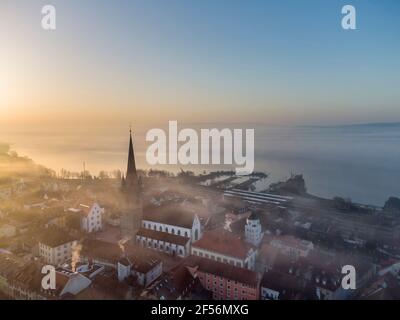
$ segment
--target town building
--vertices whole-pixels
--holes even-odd
[[[9,298],[17,300],[41,300],[46,299],[45,295],[41,292],[41,280],[43,276],[40,272],[39,267],[31,263],[25,264],[16,257],[11,254],[0,253],[0,294],[2,294]]]
[[[184,260],[183,264],[190,268],[191,272],[196,275],[205,289],[212,292],[212,296],[214,300],[259,300],[259,290],[260,278],[258,273],[253,271],[230,265],[198,256],[191,256]]]
[[[39,254],[42,258],[45,263],[57,266],[63,263],[72,258],[72,253],[77,244],[76,240],[64,231],[60,229],[52,227],[47,229],[41,237],[39,241]]]
[[[205,289],[201,283],[195,271],[191,268],[182,263],[181,263],[162,275],[158,280],[143,293],[143,297],[147,299],[166,300],[211,300],[212,296],[211,292]]]
[[[136,241],[144,247],[165,252],[174,255],[184,257],[190,255],[191,244],[202,236],[201,224],[197,214],[174,205],[170,205],[161,207],[152,206],[145,209],[144,216],[142,222],[142,226],[136,234]]]
[[[238,267],[251,270],[255,270],[255,265],[257,253],[257,248],[253,245],[249,243],[232,233],[222,229],[210,231],[205,232],[202,238],[196,242],[193,243],[191,253],[195,256],[202,257]]]
[[[247,241],[257,247],[259,246],[262,240],[262,227],[260,221],[260,219],[257,213],[253,212],[246,220],[245,231],[245,235],[246,241]]]
[[[281,290],[288,290],[293,289],[292,282],[287,279],[297,278],[311,295],[313,299],[324,300],[340,300],[349,299],[355,297],[359,292],[363,290],[376,273],[376,269],[373,264],[360,258],[350,256],[335,252],[318,251],[314,250],[306,258],[290,259],[285,255],[282,254],[276,257],[272,268],[267,272],[267,276],[278,272],[284,280],[279,281]],[[356,270],[356,290],[346,290],[342,285],[343,274],[342,267],[346,265],[352,265]],[[277,276],[270,277],[270,281],[274,282]],[[287,287],[284,286],[287,282]]]
[[[122,282],[127,279],[133,277],[138,284],[145,287],[149,285],[162,274],[162,262],[154,252],[129,243],[121,244],[116,244],[98,240],[85,240],[82,244],[82,250],[79,258],[81,262],[89,262],[99,264],[111,269],[115,270],[115,274],[117,275],[118,281]]]
[[[140,257],[136,257],[132,255],[121,259],[118,261],[117,266],[118,280],[121,282],[126,279],[132,276],[136,278],[136,282],[141,286],[146,287],[148,286],[161,276],[162,272],[162,262],[158,259],[149,259],[145,260]]]
[[[124,282],[119,282],[117,277],[114,273],[110,272],[106,272],[96,276],[92,281],[91,285],[73,297],[75,301],[76,300],[85,300],[83,301],[92,300],[127,300],[132,299],[132,287],[128,284]]]
[[[99,204],[95,202],[90,206],[85,205],[81,204],[79,208],[82,209],[81,226],[82,231],[89,233],[96,232],[102,230],[103,225],[102,224],[102,217],[104,213],[104,208],[101,208]]]
[[[260,300],[295,300],[311,298],[316,298],[312,290],[308,290],[303,284],[301,280],[293,275],[289,274],[285,274],[280,272],[268,271],[270,272],[265,272],[262,278],[260,286]]]
[[[92,282],[89,278],[81,273],[61,268],[56,268],[56,287],[54,290],[52,289],[45,290],[46,294],[50,297],[54,299],[58,299],[59,298],[64,299],[71,296],[75,296],[90,286]]]

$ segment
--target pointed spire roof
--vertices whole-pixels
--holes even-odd
[[[132,135],[132,131],[130,128],[130,139],[129,143],[128,160],[127,168],[126,179],[127,181],[132,182],[137,179],[137,175],[135,159],[133,146]]]

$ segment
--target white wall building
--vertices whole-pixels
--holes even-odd
[[[100,231],[102,228],[102,217],[104,213],[104,208],[101,208],[99,204],[94,202],[92,206],[88,206],[83,204],[80,205],[79,209],[81,209],[82,216],[81,219],[81,228],[83,232],[90,233]]]
[[[60,230],[51,229],[47,231],[39,242],[39,256],[48,264],[55,266],[61,265],[72,258],[72,253],[76,246],[78,242]]]
[[[120,282],[132,275],[136,277],[138,284],[144,287],[148,286],[161,276],[162,272],[162,262],[157,259],[143,261],[130,259],[128,258],[123,258],[118,261],[117,266],[118,279]]]

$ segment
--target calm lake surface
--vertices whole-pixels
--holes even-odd
[[[275,127],[255,125],[237,125],[228,127],[255,128],[255,165],[257,171],[264,171],[269,174],[267,184],[289,177],[291,173],[300,173],[304,175],[309,192],[324,197],[342,196],[348,197],[357,202],[382,206],[389,196],[400,196],[400,124],[374,124],[334,127]],[[58,171],[62,168],[72,171],[81,171],[84,161],[89,172],[96,173],[101,170],[111,171],[115,169],[124,170],[126,164],[128,136],[126,128],[107,128],[93,132],[79,128],[48,131],[4,130],[0,129],[0,142],[10,143],[12,148],[22,155],[28,156],[37,162]],[[144,139],[148,128],[140,128],[135,131],[134,141],[138,167],[149,168],[145,159],[145,152],[148,145]],[[196,166],[189,169],[199,172],[214,169],[231,169],[223,166],[209,167]],[[165,166],[161,168],[173,171],[179,170],[179,166]],[[193,126],[177,124],[180,129]],[[212,128],[210,125],[196,127]]]

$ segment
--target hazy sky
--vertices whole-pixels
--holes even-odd
[[[349,1],[325,0],[259,0],[143,0],[139,1],[71,0],[0,0],[0,125],[42,127],[69,124],[97,125],[160,122],[171,120],[190,122],[262,122],[276,124],[325,124],[390,121],[400,121],[400,1],[378,0]],[[41,30],[41,7],[46,4],[54,4],[57,10],[57,30],[52,32]],[[357,10],[357,31],[346,31],[341,28],[341,7],[346,4],[353,4]]]

